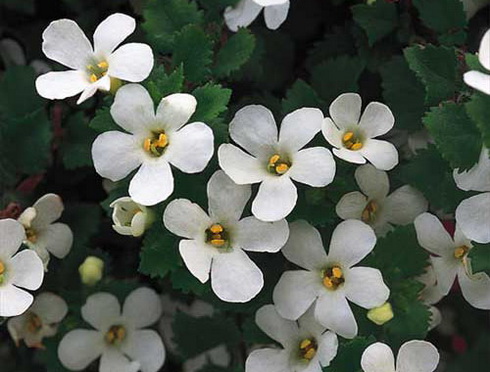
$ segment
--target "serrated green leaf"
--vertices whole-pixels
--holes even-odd
[[[87,125],[82,112],[78,112],[70,117],[65,128],[65,134],[61,148],[63,163],[67,169],[74,169],[80,167],[92,165],[91,146],[96,136],[96,132]]]
[[[221,78],[229,76],[232,72],[237,70],[246,63],[254,51],[255,45],[255,37],[250,31],[244,28],[240,28],[238,32],[231,36],[221,49],[219,51],[216,56],[216,61],[213,69],[213,73],[216,77]]]
[[[175,289],[181,291],[186,294],[193,293],[199,296],[209,291],[209,284],[204,284],[202,283],[190,273],[186,267],[182,266],[171,272],[170,279],[171,277],[172,287]]]
[[[490,244],[480,244],[473,241],[473,246],[468,255],[471,260],[471,267],[473,273],[484,272],[488,275],[490,275]]]
[[[483,142],[486,147],[490,149],[490,96],[480,93],[475,93],[471,98],[471,100],[465,104],[466,111],[468,115],[477,126],[481,133]]]
[[[374,338],[356,337],[356,338],[342,342],[339,346],[337,355],[331,363],[329,367],[323,368],[323,372],[360,372],[362,371],[360,362],[362,354],[367,347],[374,342]]]
[[[395,4],[384,1],[376,1],[375,3],[370,5],[366,4],[359,4],[351,7],[354,19],[366,32],[369,40],[369,45],[373,45],[374,43],[390,33],[398,26],[398,19],[397,8]]]
[[[110,113],[110,107],[104,107],[97,110],[94,117],[89,123],[89,127],[100,133],[113,130],[122,130],[115,122],[112,117]]]
[[[209,83],[201,87],[196,88],[192,93],[198,102],[196,110],[190,121],[201,121],[207,123],[218,117],[221,113],[225,112],[232,93],[231,89],[224,88],[218,84]]]
[[[304,107],[322,107],[326,104],[320,99],[318,95],[312,87],[304,81],[299,78],[291,87],[286,93],[286,97],[282,101],[282,110],[285,115],[297,109]]]
[[[168,95],[181,92],[183,87],[184,79],[182,64],[169,74],[167,74],[163,65],[160,65],[154,69],[148,78],[143,84],[148,91],[156,106],[160,103],[161,99]]]
[[[479,56],[475,54],[474,54],[469,53],[465,54],[465,61],[467,65],[469,70],[474,70],[479,71],[484,73],[488,73],[488,72],[481,64],[479,60]]]

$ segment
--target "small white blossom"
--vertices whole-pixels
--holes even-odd
[[[237,185],[222,171],[216,171],[208,183],[207,190],[209,209],[209,215],[204,212],[201,207],[185,199],[177,199],[168,204],[163,216],[164,226],[176,235],[187,238],[179,242],[179,251],[187,267],[192,274],[203,283],[207,282],[211,274],[211,286],[216,295],[225,302],[247,302],[257,295],[263,287],[264,282],[262,272],[244,251],[259,252],[276,252],[280,250],[287,240],[289,231],[287,222],[283,220],[271,223],[261,221],[253,217],[241,218],[244,208],[251,195],[251,187],[247,185]]]
[[[338,342],[336,334],[321,326],[315,319],[312,308],[296,321],[286,320],[280,316],[273,305],[265,305],[257,311],[255,320],[258,326],[271,338],[279,343],[284,348],[268,348],[255,350],[246,359],[245,372],[321,372],[323,367],[327,367],[337,354]]]
[[[430,343],[425,341],[413,340],[403,344],[400,349],[396,361],[396,368],[395,365],[395,359],[391,348],[386,344],[378,342],[371,345],[364,350],[361,360],[361,365],[364,372],[433,372],[436,368],[439,362],[439,351]]]
[[[328,142],[334,147],[333,152],[336,156],[351,163],[362,164],[366,163],[366,159],[380,170],[392,170],[398,163],[398,153],[394,145],[389,142],[376,139],[375,138],[385,134],[393,128],[395,120],[391,110],[384,104],[377,102],[369,103],[361,117],[362,102],[360,95],[353,93],[344,93],[335,99],[329,107],[330,118],[325,118],[322,129],[322,133]]]
[[[252,213],[259,219],[265,221],[276,221],[286,217],[295,207],[297,200],[297,190],[292,180],[315,187],[323,187],[331,183],[334,177],[336,168],[334,159],[330,151],[323,147],[314,147],[303,149],[314,137],[320,131],[323,119],[323,114],[319,109],[309,108],[302,108],[287,115],[282,122],[279,134],[273,115],[269,109],[259,105],[249,105],[238,111],[229,126],[231,138],[239,145],[245,149],[248,153],[231,144],[222,144],[218,150],[219,164],[229,177],[238,185],[260,183],[259,191],[252,204]]]
[[[117,13],[111,15],[101,22],[94,33],[94,48],[77,23],[71,20],[65,19],[54,21],[44,30],[42,48],[45,55],[52,60],[70,68],[72,70],[50,72],[39,77],[36,81],[36,89],[42,97],[50,99],[62,99],[82,93],[77,101],[78,105],[94,95],[97,90],[109,91],[114,79],[132,82],[140,82],[148,77],[153,67],[154,62],[152,50],[148,45],[139,43],[129,43],[118,47],[126,38],[134,32],[136,26],[135,19],[123,14]]]
[[[16,65],[22,66],[27,65],[26,57],[24,51],[22,47],[18,42],[14,40],[9,38],[4,39],[0,40],[0,56],[3,61],[5,66]],[[51,70],[47,63],[38,59],[30,61],[29,65],[33,68],[37,75],[45,73]]]
[[[388,299],[390,291],[384,282],[380,271],[376,269],[367,267],[353,267],[372,251],[376,243],[376,237],[371,227],[361,221],[353,220],[347,220],[339,224],[333,232],[328,256],[325,251],[320,234],[316,229],[305,221],[296,221],[290,225],[290,238],[281,251],[287,259],[305,270],[287,271],[282,275],[273,292],[273,299],[278,313],[284,318],[294,320],[299,318],[314,303],[314,312],[316,320],[325,327],[346,338],[352,338],[356,336],[358,330],[356,321],[349,305],[348,300],[364,308],[369,309],[380,306]]]
[[[350,219],[358,219],[370,225],[375,231],[378,236],[384,236],[389,231],[393,230],[393,225],[406,225],[412,223],[415,218],[420,214],[428,210],[428,202],[420,192],[408,185],[403,186],[397,189],[392,193],[388,195],[390,187],[388,176],[386,172],[377,169],[370,164],[366,164],[357,168],[355,172],[355,177],[358,185],[362,192],[356,191],[345,194],[336,205],[336,212],[340,218],[345,220]]]
[[[26,209],[20,216],[18,220],[24,227],[26,235],[25,244],[36,252],[42,260],[46,268],[49,262],[50,253],[56,257],[62,259],[70,252],[73,242],[73,234],[70,228],[66,224],[55,222],[61,217],[64,207],[62,200],[57,194],[46,194],[36,201],[34,205]]]
[[[17,253],[22,243],[26,238],[23,226],[18,222],[12,219],[0,220],[0,317],[10,317],[19,315],[25,312],[33,302],[33,296],[21,288],[32,290],[36,290],[41,286],[44,276],[44,270],[42,261],[34,251],[26,249]]]
[[[479,71],[470,71],[465,73],[463,77],[466,84],[486,94],[490,94],[490,74],[486,74]],[[487,70],[490,70],[490,30],[487,30],[482,39],[480,44],[478,56],[480,64]]]
[[[31,307],[22,315],[8,319],[7,326],[10,335],[18,347],[22,339],[28,347],[43,348],[42,342],[43,338],[53,336],[57,333],[58,325],[64,318],[68,311],[67,303],[59,296],[49,292],[44,292],[36,296],[36,297]]]
[[[197,101],[191,94],[172,94],[162,99],[155,112],[154,103],[145,88],[137,84],[128,84],[119,89],[111,109],[111,114],[116,123],[129,133],[118,131],[110,131],[100,134],[93,143],[92,153],[95,169],[100,175],[113,181],[118,181],[124,178],[134,170],[138,168],[129,185],[129,195],[136,203],[147,206],[156,204],[168,198],[174,190],[174,180],[170,164],[187,174],[201,172],[207,165],[214,151],[214,138],[212,130],[205,124],[200,122],[186,124],[195,112]]]
[[[110,205],[113,210],[112,218],[113,220],[113,229],[121,235],[131,235],[135,237],[141,236],[152,223],[153,219],[152,213],[149,208],[135,202],[129,197],[122,197],[113,201]]]
[[[424,248],[436,256],[431,256],[431,260],[437,279],[437,286],[443,295],[447,296],[457,276],[463,297],[473,306],[480,309],[490,309],[490,278],[485,272],[472,273],[471,264],[468,254],[472,247],[471,241],[466,237],[460,229],[457,222],[453,239],[445,229],[440,221],[433,215],[426,212],[415,219],[415,226],[419,243]]]
[[[102,292],[91,295],[81,310],[82,318],[96,330],[78,329],[72,330],[63,337],[58,348],[58,355],[61,362],[67,369],[75,371],[83,370],[91,363],[100,357],[99,372],[134,372],[138,371],[149,372],[158,372],[165,361],[165,349],[159,334],[153,330],[143,329],[158,321],[162,311],[160,298],[153,290],[146,288],[139,288],[130,293],[126,299],[121,311],[120,303],[114,295]]]
[[[226,24],[230,30],[236,32],[241,27],[247,27],[256,19],[260,12],[264,9],[264,17],[266,25],[270,30],[277,30],[286,19],[289,11],[290,4],[290,0],[240,0],[235,7],[228,7],[225,11],[224,16]]]

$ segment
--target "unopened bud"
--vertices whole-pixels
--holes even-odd
[[[378,325],[382,325],[391,320],[394,316],[394,315],[391,304],[387,302],[382,305],[378,307],[372,309],[368,311],[367,316],[369,320]]]
[[[88,256],[85,260],[79,267],[79,272],[82,283],[91,286],[95,285],[99,281],[100,281],[103,275],[104,263],[100,258],[93,256]]]

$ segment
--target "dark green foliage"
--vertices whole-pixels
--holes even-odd
[[[356,5],[351,8],[353,13],[354,20],[365,30],[369,40],[369,45],[373,45],[374,43],[390,33],[397,27],[398,19],[397,8],[395,4],[384,1],[377,1],[373,4],[362,4]]]
[[[484,272],[488,275],[490,275],[490,244],[481,244],[473,242],[473,247],[470,251],[469,256],[471,259],[471,266],[473,273]]]

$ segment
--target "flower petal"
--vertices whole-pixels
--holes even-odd
[[[25,238],[25,229],[20,223],[15,220],[11,219],[4,219],[0,221],[0,260],[7,260],[11,257],[17,252]]]
[[[63,366],[71,370],[80,371],[84,369],[102,354],[104,347],[103,334],[97,331],[80,329],[76,329],[66,334],[61,341],[58,347],[58,356]]]
[[[63,99],[74,96],[80,93],[90,86],[86,73],[82,71],[55,71],[53,72],[49,72],[38,77],[35,83],[38,94],[43,97],[49,99]]]
[[[143,372],[155,372],[160,370],[164,363],[166,355],[166,351],[161,338],[154,330],[138,330],[133,333],[129,343],[125,344],[123,347],[124,352],[134,361],[140,364],[139,370]]]
[[[238,184],[251,184],[261,182],[265,177],[269,176],[266,171],[266,167],[257,159],[251,156],[232,144],[222,144],[218,150],[219,165],[233,181]]]
[[[331,104],[329,108],[330,116],[335,124],[340,130],[345,129],[350,129],[353,127],[357,127],[359,119],[361,113],[361,109],[362,101],[360,96],[356,93],[345,93],[338,96]]]
[[[342,131],[337,128],[337,127],[334,123],[330,118],[325,118],[322,125],[322,133],[325,138],[329,143],[331,145],[337,148],[341,148],[342,146]]]
[[[348,162],[356,164],[362,164],[366,163],[366,159],[363,156],[359,151],[353,151],[343,147],[338,149],[336,147],[332,150],[334,154],[335,155],[340,158]]]
[[[439,354],[436,348],[431,343],[424,341],[413,340],[402,345],[397,356],[396,371],[399,372],[411,372],[415,371],[426,372],[431,372],[435,370],[439,362]]]
[[[236,32],[239,27],[246,27],[250,25],[255,19],[263,8],[252,0],[242,0],[234,7],[227,7],[224,13],[224,16],[226,24],[230,30]]]
[[[431,256],[430,259],[436,275],[437,279],[437,286],[443,295],[447,295],[449,292],[453,284],[457,274],[460,264],[456,258],[452,257],[439,257]]]
[[[383,171],[379,170],[370,164],[366,164],[357,168],[355,172],[355,179],[361,190],[364,195],[368,196],[370,200],[374,199],[379,201],[384,199],[388,195],[389,191],[390,185],[387,173]]]
[[[406,185],[399,188],[387,197],[384,207],[386,211],[386,219],[391,223],[399,225],[404,225],[411,224],[417,216],[427,211],[428,207],[428,202],[425,198],[422,193],[409,185]]]
[[[366,136],[373,138],[385,134],[390,131],[394,127],[395,119],[389,107],[384,104],[377,102],[372,102],[368,104],[363,113],[358,126],[362,129]]]
[[[137,361],[130,361],[119,349],[115,348],[106,348],[102,354],[99,366],[99,372],[111,372],[115,371],[120,372],[136,372],[140,371],[140,363]]]
[[[314,147],[302,150],[296,153],[292,157],[292,165],[288,173],[288,174],[293,180],[315,187],[323,187],[331,183],[334,178],[336,170],[336,165],[331,152],[327,148],[321,147]]]
[[[293,154],[302,148],[312,140],[321,129],[324,117],[320,109],[312,108],[300,108],[285,116],[281,124],[281,127],[279,135],[279,144],[280,148]]]
[[[261,349],[255,350],[248,356],[245,364],[245,368],[247,372],[261,372],[265,371],[270,372],[279,372],[290,371],[290,363],[289,361],[290,357],[289,353],[285,350],[272,349],[269,348],[265,349]]]
[[[147,44],[137,43],[129,43],[122,46],[112,53],[107,59],[109,66],[107,73],[108,76],[131,82],[141,82],[149,76],[154,64],[154,59],[152,49]]]
[[[112,53],[115,48],[131,34],[134,32],[136,25],[135,19],[127,15],[119,13],[116,13],[109,16],[98,25],[94,33],[94,45],[95,53],[107,56]]]
[[[169,163],[164,159],[161,158],[155,161],[145,161],[132,179],[129,186],[129,195],[137,203],[147,206],[151,206],[167,199],[172,193],[174,189],[174,180]]]
[[[204,238],[204,232],[212,223],[209,217],[200,206],[185,199],[175,199],[167,205],[163,215],[163,221],[166,228],[176,235],[190,239],[203,240]]]
[[[286,19],[289,11],[290,2],[288,1],[281,4],[276,5],[268,6],[264,9],[264,16],[266,25],[268,29],[274,30],[278,29],[281,25]]]
[[[464,200],[460,203],[456,210],[456,220],[463,233],[468,239],[485,244],[490,242],[490,230],[489,226],[490,216],[490,192],[477,195]]]
[[[490,94],[490,75],[483,73],[479,71],[470,71],[463,74],[464,82],[469,86],[482,92],[486,94]]]
[[[458,279],[463,297],[474,307],[478,309],[490,310],[490,278],[486,273],[482,272],[477,273],[470,276],[467,273],[463,265],[461,265],[458,274]]]
[[[345,272],[345,278],[344,289],[348,300],[364,308],[369,309],[382,305],[389,298],[390,291],[383,280],[381,272],[377,269],[366,267],[353,267]]]
[[[389,142],[380,140],[370,139],[365,141],[363,146],[358,152],[368,160],[378,169],[387,171],[393,169],[398,163],[398,153],[394,145]]]
[[[77,105],[82,103],[93,96],[97,91],[98,90],[100,90],[108,92],[110,89],[111,85],[111,81],[110,77],[107,75],[100,79],[93,83],[92,83],[85,88],[77,101]]]
[[[63,298],[53,293],[49,292],[44,292],[36,296],[35,300],[30,310],[41,318],[44,324],[48,324],[57,323],[61,322],[68,312],[68,307],[66,303]]]
[[[276,221],[285,218],[295,207],[297,199],[297,192],[296,187],[287,175],[275,177],[270,177],[264,180],[260,186],[257,194],[252,204],[252,212],[254,216],[264,221]]]
[[[276,309],[273,305],[265,305],[258,310],[255,317],[255,321],[259,328],[270,337],[285,347],[286,347],[295,339],[298,332],[298,327],[296,322],[282,318],[278,313]]]
[[[20,315],[24,313],[29,307],[33,302],[33,296],[27,292],[10,284],[5,284],[0,287],[0,317],[11,317]]]
[[[70,251],[72,247],[73,241],[73,234],[70,228],[66,224],[60,223],[56,223],[48,226],[48,227],[38,234],[38,241],[35,243],[44,247],[52,254],[56,257],[61,259],[65,257]]]
[[[423,213],[417,217],[414,221],[418,241],[420,245],[431,253],[441,256],[446,256],[451,255],[455,247],[453,240],[447,231],[437,217],[429,213]]]
[[[120,319],[121,309],[118,299],[113,294],[102,292],[98,292],[88,297],[86,302],[81,309],[82,318],[93,327],[105,333],[114,322]]]
[[[60,218],[64,209],[63,201],[62,201],[61,197],[53,193],[49,193],[44,195],[35,202],[33,206],[36,212],[35,218],[32,222],[32,227],[36,229],[45,227],[54,222]]]
[[[159,103],[156,114],[157,120],[166,131],[172,132],[177,130],[187,123],[196,110],[197,101],[193,95],[182,93],[176,93],[164,97]]]
[[[339,217],[345,220],[350,219],[355,219],[359,220],[362,218],[362,214],[366,206],[368,201],[366,197],[361,193],[356,191],[344,194],[339,201],[336,206],[336,212]]]
[[[336,357],[338,349],[338,340],[337,335],[333,332],[327,330],[320,338],[318,344],[318,355],[322,366],[324,367],[329,366],[331,361]]]
[[[179,244],[179,250],[182,258],[187,268],[197,279],[203,283],[207,282],[209,278],[209,274],[213,257],[220,254],[213,248],[212,248],[203,242],[199,242],[195,240],[181,240]]]
[[[254,0],[256,3],[264,7],[268,7],[283,4],[290,1],[288,0]]]
[[[328,329],[345,338],[353,338],[357,335],[358,329],[355,318],[342,290],[329,291],[325,289],[324,294],[319,297],[315,306],[315,316],[319,323]]]
[[[395,362],[393,353],[390,347],[383,343],[378,342],[371,345],[365,349],[362,355],[361,362],[361,366],[364,372],[395,372]]]
[[[487,30],[484,35],[480,43],[479,52],[479,60],[481,64],[486,70],[490,70],[490,30]]]
[[[131,292],[125,300],[123,307],[122,314],[125,319],[129,321],[134,328],[138,329],[150,326],[151,325],[158,321],[162,313],[162,307],[160,298],[154,290],[145,287],[141,287]]]
[[[31,290],[37,290],[42,284],[44,276],[44,267],[42,261],[34,251],[30,250],[23,250],[15,255],[10,262],[12,272],[10,278],[11,284]]]
[[[484,147],[483,146],[478,163],[474,165],[471,169],[459,173],[459,169],[455,169],[453,172],[453,176],[458,188],[467,191],[475,191],[486,192],[490,191],[490,150]]]
[[[287,221],[283,219],[275,222],[266,222],[258,220],[254,217],[250,216],[239,221],[236,231],[233,237],[239,247],[247,251],[262,252],[267,252],[274,253],[279,251],[285,244],[288,238],[289,230]]]

